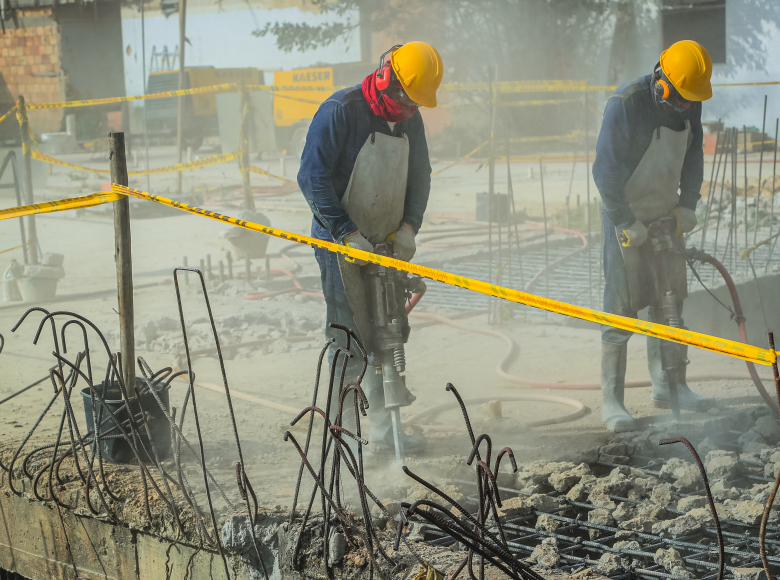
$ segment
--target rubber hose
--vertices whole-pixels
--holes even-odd
[[[699,250],[694,255],[694,259],[704,263],[708,263],[716,268],[725,282],[731,296],[741,341],[749,345],[748,341],[745,323],[745,319],[736,287],[730,274],[722,263],[714,257]],[[746,361],[746,365],[751,378],[757,390],[776,418],[780,415],[777,406],[766,390],[761,380],[753,362]]]
[[[567,233],[577,235],[581,240],[583,245],[570,253],[556,260],[543,268],[535,274],[525,287],[525,292],[530,292],[533,287],[541,278],[545,273],[552,270],[562,263],[575,256],[581,253],[588,248],[589,243],[587,237],[583,234],[575,230],[563,228],[553,227],[554,231],[561,233]]]
[[[464,399],[465,405],[485,403],[495,401],[520,401],[549,402],[566,405],[574,408],[574,411],[558,417],[528,422],[523,426],[534,427],[564,423],[576,420],[587,414],[588,408],[580,401],[569,398],[551,395],[532,394],[524,395],[484,396]],[[435,406],[409,417],[403,424],[408,425],[419,424],[423,419],[427,419],[448,410],[458,408],[460,404],[456,401]]]
[[[486,329],[478,329],[468,325],[460,323],[440,315],[419,312],[415,311],[409,315],[418,318],[425,318],[465,331],[495,337],[505,342],[507,349],[504,356],[496,367],[495,371],[498,376],[509,382],[531,388],[541,388],[559,390],[601,390],[601,383],[554,383],[528,380],[508,373],[506,367],[514,357],[518,348],[517,343],[510,337],[502,332]],[[687,378],[691,382],[730,379],[743,380],[745,376],[739,375],[730,375],[714,374],[712,375],[698,375]],[[637,381],[630,381],[625,383],[626,388],[636,388],[652,386],[652,382],[648,380],[641,380]]]

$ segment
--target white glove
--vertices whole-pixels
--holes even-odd
[[[373,253],[374,252],[374,248],[371,243],[366,240],[359,231],[356,231],[343,237],[343,243],[351,248]],[[349,262],[362,266],[367,264],[369,262],[348,256],[344,258]]]
[[[404,222],[397,231],[387,237],[387,241],[393,242],[394,253],[396,254],[399,260],[408,261],[412,259],[416,251],[415,232],[410,224]]]
[[[622,234],[620,240],[622,247],[637,247],[642,245],[647,240],[648,234],[647,229],[641,221],[636,220],[633,224],[627,228],[623,229],[620,233]]]
[[[678,205],[672,212],[672,215],[677,219],[677,228],[675,233],[676,237],[682,234],[691,232],[696,226],[698,222],[695,212],[692,210]]]

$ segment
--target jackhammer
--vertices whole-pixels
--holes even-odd
[[[676,217],[665,217],[652,222],[648,227],[648,239],[640,248],[649,265],[654,287],[652,307],[656,312],[660,312],[663,318],[662,323],[672,327],[686,329],[678,311],[677,298],[674,292],[669,274],[671,259],[680,250],[676,248],[673,237],[677,227]],[[669,385],[670,404],[675,421],[679,419],[680,411],[677,389],[677,382],[683,375],[685,368],[690,362],[687,358],[684,345],[664,340],[660,342],[661,350],[661,366]],[[625,242],[625,236],[621,233],[621,243]]]
[[[396,459],[401,464],[404,459],[403,427],[400,416],[400,408],[412,404],[416,398],[406,387],[406,377],[400,374],[405,371],[405,354],[404,345],[409,338],[410,328],[408,321],[408,314],[425,291],[426,285],[420,276],[411,276],[407,273],[372,263],[362,268],[366,288],[374,366],[379,368],[383,377],[383,388],[386,408],[390,413],[391,418]],[[393,257],[393,246],[392,241],[375,245],[375,254]]]

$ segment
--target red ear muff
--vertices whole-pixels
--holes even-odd
[[[386,63],[383,68],[377,70],[376,86],[378,90],[382,91],[386,90],[389,86],[391,81],[392,73],[392,68],[390,63]]]
[[[668,99],[670,96],[670,91],[669,87],[667,83],[664,79],[659,79],[655,85],[655,92],[658,97],[662,99]]]
[[[376,86],[378,90],[383,91],[389,87],[392,77],[392,68],[390,60],[389,58],[387,62],[384,61],[386,56],[403,45],[395,45],[381,55],[380,60],[379,67],[376,74]]]

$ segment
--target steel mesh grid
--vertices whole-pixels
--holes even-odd
[[[630,578],[681,580],[713,580],[717,579],[718,553],[715,526],[702,524],[699,530],[673,538],[660,534],[633,531],[587,521],[587,512],[604,507],[587,502],[574,502],[555,492],[547,494],[566,501],[566,505],[551,511],[534,510],[529,514],[503,521],[510,550],[522,558],[530,556],[537,545],[547,538],[555,538],[558,543],[556,550],[560,558],[559,570],[570,573],[584,567],[592,569],[615,580]],[[721,517],[726,559],[725,578],[735,578],[734,569],[762,567],[759,551],[758,524],[752,525]],[[690,576],[670,574],[655,562],[655,551],[660,548],[673,548],[679,551]],[[766,542],[769,563],[780,567],[780,525],[771,524],[767,526]],[[739,459],[747,471],[742,479],[727,483],[745,493],[746,487],[736,485],[757,482],[767,483],[775,481],[757,474],[756,468],[763,467],[762,463]],[[599,567],[599,557],[608,553],[631,558],[630,566],[606,575]],[[453,548],[458,542],[438,529],[424,528],[425,540],[433,545]],[[540,515],[547,515],[561,524],[554,532],[534,527],[533,523]],[[660,459],[644,458],[643,466],[631,465],[631,469],[640,471],[649,476],[659,477],[660,471],[651,469]],[[613,547],[614,543],[622,539],[639,541],[640,551]],[[505,499],[516,496],[531,495],[531,492],[500,486]],[[625,502],[639,506],[642,501],[610,494],[609,499],[618,504]],[[595,465],[610,469],[628,466],[598,460]],[[704,488],[688,493],[678,493],[679,497],[704,496]],[[606,534],[590,540],[588,531],[592,529]],[[666,511],[676,517],[686,513],[667,506]],[[456,479],[453,483],[475,487],[474,482]],[[574,518],[561,513],[575,511]],[[469,500],[476,503],[478,498],[469,495]]]

